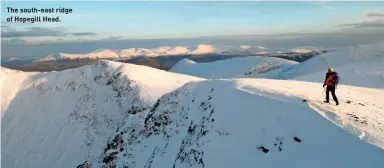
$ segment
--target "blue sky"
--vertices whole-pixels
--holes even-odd
[[[292,33],[317,33],[372,32],[371,28],[377,30],[384,28],[382,23],[384,14],[384,2],[320,2],[312,1],[286,2],[260,1],[238,2],[234,1],[230,2],[174,2],[132,2],[126,1],[106,2],[92,2],[88,1],[78,2],[71,1],[63,2],[54,1],[26,2],[2,2],[1,18],[2,28],[2,42],[28,43],[39,42],[60,42],[81,40],[144,39],[191,38],[206,36],[260,35],[270,35]],[[7,13],[6,7],[21,8],[51,8],[64,7],[73,9],[73,14],[51,14],[47,16],[60,16],[62,23],[23,23],[6,23],[6,18],[13,16],[31,17],[43,14],[13,14]],[[377,17],[368,17],[368,13],[375,13]]]
[[[23,8],[28,8],[32,7],[41,8],[49,8],[64,7],[73,9],[73,13],[68,15],[60,14],[59,15],[62,21],[59,24],[49,23],[20,24],[10,23],[8,24],[17,27],[37,26],[58,27],[63,27],[74,32],[91,31],[97,33],[99,38],[106,38],[110,36],[121,36],[127,38],[158,38],[181,37],[190,37],[216,35],[261,34],[271,34],[289,32],[313,32],[338,29],[333,24],[344,22],[353,21],[357,19],[365,12],[376,9],[384,8],[384,2],[329,2],[324,5],[320,2],[225,2],[123,2],[74,2],[70,1],[68,2],[4,2],[2,6],[2,19],[4,22],[6,17],[17,15],[26,17],[29,15],[23,14],[11,14],[7,13],[6,7]],[[335,20],[331,18],[335,16],[345,19]],[[59,14],[52,14],[51,16],[56,16]],[[33,16],[37,14],[31,14],[28,16]]]

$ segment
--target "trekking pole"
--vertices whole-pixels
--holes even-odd
[[[323,87],[323,91],[325,92],[322,92],[323,96],[326,92],[326,87]]]

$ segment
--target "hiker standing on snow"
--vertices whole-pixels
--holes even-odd
[[[329,103],[329,92],[331,92],[333,99],[336,103],[336,105],[339,105],[339,103],[335,93],[336,87],[338,83],[339,77],[337,72],[334,72],[333,68],[329,68],[327,73],[326,74],[325,80],[323,86],[327,86],[326,89],[326,100],[323,102]]]

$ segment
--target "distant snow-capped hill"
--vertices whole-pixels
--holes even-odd
[[[144,56],[142,55],[149,56],[156,56],[156,53],[150,50],[151,49],[139,48],[131,48],[129,49],[124,49],[119,51],[119,54],[121,58],[127,58],[135,56]]]
[[[195,46],[197,47],[192,49],[193,51],[191,53],[196,55],[201,54],[215,53],[217,49],[217,48],[212,45],[209,45],[201,44],[197,46]]]
[[[15,57],[11,57],[6,60],[9,61],[20,60],[20,58]]]
[[[230,45],[207,45],[201,44],[192,49],[191,47],[191,53],[196,55],[203,54],[214,54],[212,53],[219,54],[257,54],[262,53],[267,51],[267,48],[259,46],[250,46],[242,45],[238,46]]]
[[[180,61],[169,70],[171,72],[186,74],[206,78],[231,78],[248,77],[261,75],[265,73],[279,68],[286,67],[297,64],[297,62],[291,61],[284,59],[280,58],[268,57],[252,56],[250,57],[242,57],[234,58],[223,60],[207,63],[197,63],[188,59],[184,59]],[[272,76],[269,77],[273,78]]]
[[[55,55],[49,55],[46,57],[40,58],[35,60],[34,62],[49,61],[54,61],[57,59],[53,56]]]
[[[290,50],[292,52],[300,54],[316,53],[323,53],[321,52],[328,50],[324,48],[315,47],[311,46],[300,46],[302,47],[297,47]]]
[[[16,168],[33,167],[50,168],[52,167],[61,168],[75,167],[86,159],[90,159],[103,152],[104,145],[107,140],[124,121],[127,116],[148,108],[163,94],[170,92],[188,82],[201,79],[195,77],[168,72],[143,66],[100,60],[95,64],[58,72],[36,73],[28,73],[15,71],[2,68],[0,80],[2,93],[2,120],[2,139],[1,143],[2,157],[2,166]]]
[[[130,167],[184,167],[231,168],[235,167],[252,168],[256,166],[273,168],[284,167],[338,168],[343,167],[353,168],[368,167],[384,167],[384,150],[363,141],[364,140],[383,148],[383,131],[378,124],[383,122],[383,112],[379,110],[384,104],[379,101],[366,102],[365,99],[372,100],[384,91],[362,88],[348,87],[342,88],[342,92],[360,95],[362,97],[343,97],[342,101],[353,98],[352,104],[344,104],[339,107],[342,111],[335,110],[317,100],[321,96],[311,89],[316,85],[315,83],[258,79],[242,79],[240,80],[211,80],[189,83],[178,89],[161,97],[151,108],[129,116],[124,123],[108,141],[105,145],[105,149],[100,158],[85,161],[80,166],[97,168]],[[375,109],[365,113],[364,108]],[[359,101],[364,101],[365,107],[361,106]]]
[[[102,49],[104,50],[97,50],[93,52],[86,54],[76,54],[60,53],[60,59],[75,59],[79,58],[84,59],[115,59],[119,58],[119,55],[115,52],[111,50],[107,49]]]

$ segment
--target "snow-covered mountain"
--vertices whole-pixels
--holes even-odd
[[[181,73],[187,73],[214,79],[207,79],[163,71],[147,67],[110,61],[99,61],[95,64],[57,72],[38,73],[34,72],[29,73],[2,68],[0,79],[2,93],[1,97],[2,123],[2,166],[15,168],[36,167],[46,168],[57,167],[105,168],[120,167],[249,167],[319,167],[339,168],[384,167],[384,90],[380,87],[384,81],[377,77],[383,76],[383,43],[377,43],[346,48],[322,56],[318,56],[302,63],[267,57],[243,57],[203,64],[199,64],[186,59],[174,67],[186,71]],[[336,89],[341,105],[323,104],[324,91],[321,87],[325,72],[329,64],[342,73],[341,85]],[[168,52],[171,48],[159,48],[157,52]],[[202,46],[199,51],[214,49],[208,46]],[[217,79],[215,78],[237,78],[241,79]],[[172,51],[177,52],[184,50],[180,48]]]
[[[328,49],[316,47],[310,46],[300,46],[302,47],[297,47],[290,50],[290,52],[292,52],[300,54],[305,54],[314,52],[321,53],[322,51],[326,51]]]
[[[364,87],[379,88],[384,89],[384,57],[371,62],[359,62],[337,66],[334,68],[341,76],[341,84],[347,85],[351,85]],[[293,80],[310,81],[322,83],[323,82],[326,70],[321,71],[311,73],[293,78]],[[284,77],[284,73],[279,73],[283,75]]]
[[[48,55],[47,57],[39,58],[35,60],[34,61],[34,62],[49,61],[54,61],[57,59],[53,56],[55,55]]]
[[[84,59],[120,59],[133,57],[138,56],[145,56],[152,57],[166,55],[166,56],[175,55],[179,55],[188,54],[192,55],[211,54],[220,54],[224,53],[229,54],[227,53],[234,54],[242,54],[246,53],[251,54],[263,53],[268,49],[260,46],[247,46],[243,45],[239,46],[227,45],[216,45],[204,44],[200,44],[195,46],[163,46],[156,48],[149,49],[145,48],[133,48],[117,50],[102,49],[94,51],[90,53],[84,54],[77,54],[61,53],[57,54],[58,59],[79,59],[77,58]]]
[[[12,101],[13,98],[15,98],[16,94],[22,89],[24,85],[23,83],[31,76],[38,74],[37,72],[24,72],[15,70],[11,70],[3,67],[1,67],[1,73],[0,71],[1,77],[0,76],[1,92],[1,118],[2,118],[9,105]]]
[[[79,58],[86,59],[115,59],[119,58],[119,55],[115,52],[111,50],[107,49],[103,49],[101,50],[97,50],[93,52],[86,54],[76,54],[60,53],[60,55],[59,59],[75,59]]]
[[[337,72],[340,66],[341,75],[346,74],[351,75],[352,83],[350,84],[358,84],[352,81],[358,81],[359,77],[364,77],[364,73],[358,73],[363,72],[371,71],[368,76],[375,76],[372,78],[383,78],[384,74],[384,70],[382,65],[384,58],[384,42],[379,43],[367,44],[355,46],[340,48],[333,52],[328,53],[314,57],[302,63],[298,64],[293,68],[280,74],[282,78],[292,78],[304,75],[308,75],[317,72],[324,72],[329,67],[334,67]],[[312,78],[311,81],[313,80],[318,81],[319,76],[316,74],[316,79]],[[352,77],[355,75],[360,76],[358,77]],[[319,79],[323,81],[323,77]],[[325,75],[320,73],[319,75]]]
[[[86,161],[82,165],[92,167],[226,167],[240,167],[249,168],[257,166],[274,168],[279,167],[309,167],[314,168],[333,167],[384,167],[384,150],[363,142],[365,140],[384,149],[383,126],[384,112],[380,110],[384,105],[380,100],[384,98],[384,90],[370,89],[343,86],[339,91],[346,94],[341,97],[341,101],[351,100],[350,104],[343,104],[337,109],[331,106],[320,103],[320,94],[310,89],[317,83],[256,79],[241,79],[239,80],[212,80],[188,83],[181,88],[163,96],[149,109],[128,117],[126,121],[109,140],[103,155],[99,159]],[[354,97],[357,93],[361,97]],[[329,122],[327,118],[336,124]]]
[[[58,72],[40,73],[24,73],[2,68],[1,72],[2,108],[2,134],[1,148],[2,152],[2,166],[7,167],[19,168],[34,167],[46,168],[51,167],[60,168],[75,167],[86,159],[89,159],[101,153],[107,140],[124,121],[127,116],[150,107],[160,96],[175,89],[192,80],[201,80],[198,78],[179,74],[175,74],[143,66],[104,61],[100,61],[96,64]]]
[[[200,77],[212,79],[223,78],[236,78],[263,75],[270,71],[277,69],[290,67],[293,65],[297,64],[297,62],[284,59],[280,58],[268,57],[256,57],[253,56],[249,57],[241,57],[212,62],[210,63],[197,63],[191,60],[185,59],[180,61],[169,70],[171,72],[186,74]]]
[[[172,72],[182,73],[207,78],[233,78],[240,77],[261,78],[284,79],[289,79],[322,83],[328,67],[333,67],[336,71],[340,73],[342,77],[341,84],[360,86],[367,87],[384,88],[384,42],[379,43],[367,44],[340,48],[335,51],[316,56],[304,62],[300,63],[283,59],[271,57],[246,57],[236,58],[208,63],[198,63],[185,59],[179,62],[169,70]]]
[[[232,45],[219,45],[203,44],[199,44],[194,46],[163,46],[155,48],[130,48],[117,50],[105,49],[101,49],[85,54],[62,53],[50,54],[56,59],[124,59],[139,56],[155,57],[158,56],[186,55],[193,55],[216,54],[251,54],[268,55],[268,50],[266,47],[258,46],[238,45],[240,46]],[[297,50],[299,54],[304,51],[309,53],[321,50],[315,47],[310,48],[297,48],[290,50],[284,51],[286,52],[295,53]]]
[[[6,60],[9,61],[20,60],[20,58],[15,57],[11,57]]]

